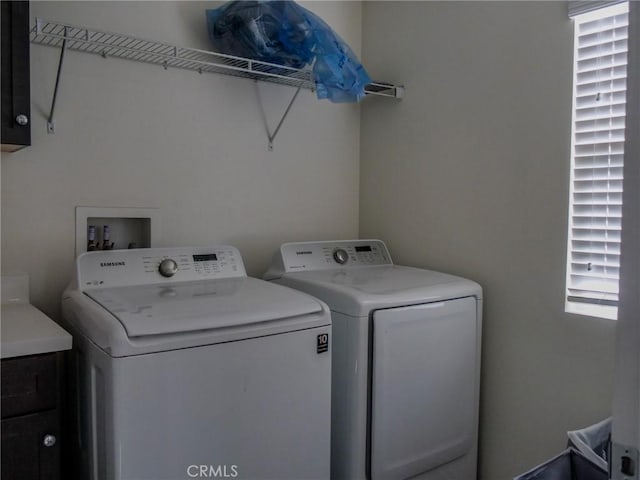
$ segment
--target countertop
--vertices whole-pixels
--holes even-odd
[[[28,302],[28,277],[22,276],[2,276],[2,300],[0,322],[0,359],[61,351],[72,349],[72,338],[70,334],[39,310]],[[27,291],[23,290],[26,284]]]
[[[53,352],[72,349],[72,336],[43,313],[32,305],[25,303],[16,303],[1,305],[1,340],[0,359],[15,357]]]

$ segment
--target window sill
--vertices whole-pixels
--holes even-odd
[[[565,304],[565,312],[569,313],[613,320],[617,320],[618,307],[613,306],[588,304],[566,301]]]

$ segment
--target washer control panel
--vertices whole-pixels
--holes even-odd
[[[239,251],[233,246],[215,246],[211,247],[139,249],[100,251],[88,252],[79,256],[77,262],[77,277],[80,290],[95,288],[115,287],[191,281],[246,276],[244,265]]]
[[[282,245],[280,252],[285,272],[339,268],[346,268],[376,265],[393,265],[385,244],[379,240],[350,240],[347,241],[307,242],[297,243],[289,243]]]

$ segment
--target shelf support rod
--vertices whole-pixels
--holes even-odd
[[[49,116],[47,122],[47,130],[49,134],[54,134],[55,130],[53,120],[55,108],[61,76],[61,73],[65,54],[67,45],[66,37],[62,43],[57,72],[52,102]],[[67,27],[65,27],[65,37],[67,36]]]
[[[278,124],[275,129],[273,133],[270,133],[260,94],[260,92],[257,79],[255,81],[256,89],[263,119],[265,126],[269,143],[268,144],[268,150],[273,152],[273,143],[291,109],[296,99],[302,88],[302,84],[299,85],[295,92]]]
[[[269,137],[269,150],[272,151],[273,149],[273,142],[279,131],[281,127],[296,99],[301,90],[302,86],[301,84],[297,89],[287,107],[283,115],[274,132]]]

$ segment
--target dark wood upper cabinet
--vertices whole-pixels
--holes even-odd
[[[31,144],[30,88],[29,19],[29,1],[1,1],[1,8],[1,115],[1,140],[3,152],[11,152]]]

